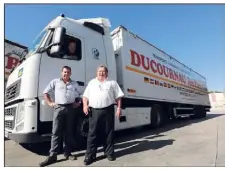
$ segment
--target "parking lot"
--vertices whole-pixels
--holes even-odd
[[[115,150],[117,159],[113,162],[110,162],[106,159],[101,158],[103,154],[101,147],[99,150],[97,161],[90,166],[225,166],[225,109],[215,109],[210,112],[205,119],[200,119],[194,120],[186,119],[175,121],[160,129],[154,130],[144,127],[122,131],[116,133],[116,145]],[[22,146],[10,140],[5,140],[5,166],[38,166],[38,163],[45,159],[47,157],[50,145],[49,143],[45,143],[31,146]],[[58,162],[50,166],[83,166],[84,155],[85,151],[83,149],[82,151],[74,152],[78,156],[78,160],[74,161],[65,161],[62,155],[58,155]]]

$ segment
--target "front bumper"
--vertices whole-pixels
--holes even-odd
[[[12,140],[18,143],[37,143],[49,141],[51,137],[49,135],[43,136],[36,133],[14,133],[6,132],[5,130],[5,138]]]

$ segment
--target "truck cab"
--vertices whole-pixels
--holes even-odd
[[[45,27],[35,41],[34,47],[29,53],[25,60],[10,75],[6,86],[5,97],[5,137],[13,140],[19,143],[30,143],[42,141],[51,133],[53,109],[48,106],[44,100],[43,95],[43,90],[52,79],[59,78],[62,66],[69,66],[72,70],[71,78],[77,81],[82,91],[89,81],[96,76],[96,68],[101,64],[105,64],[109,70],[109,78],[116,80],[117,77],[114,52],[110,32],[110,23],[107,19],[99,18],[76,20],[68,18],[62,14],[56,18]],[[71,40],[76,42],[76,59],[70,59],[62,57],[68,53],[68,44]],[[84,124],[76,130],[82,130]]]

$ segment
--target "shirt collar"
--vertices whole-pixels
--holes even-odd
[[[70,82],[68,83],[72,82],[74,81],[70,78],[68,82]],[[62,80],[64,79],[60,78],[61,81],[64,81]]]
[[[98,81],[99,83],[103,83],[108,81],[108,77],[103,81],[102,82],[97,79],[97,77],[95,78],[97,82]]]

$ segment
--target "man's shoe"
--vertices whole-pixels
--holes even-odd
[[[72,160],[77,160],[77,157],[76,156],[71,154],[72,153],[67,154],[64,154],[64,156],[66,159],[67,161],[68,159],[74,161]]]
[[[84,161],[84,165],[87,165],[85,166],[92,164],[96,159],[96,157],[91,157],[89,158],[85,158]]]
[[[57,162],[57,156],[55,155],[51,156],[50,156],[44,161],[39,164],[40,167],[43,167],[54,163]]]
[[[116,159],[117,158],[113,155],[108,155],[107,158],[109,161],[115,161]]]

